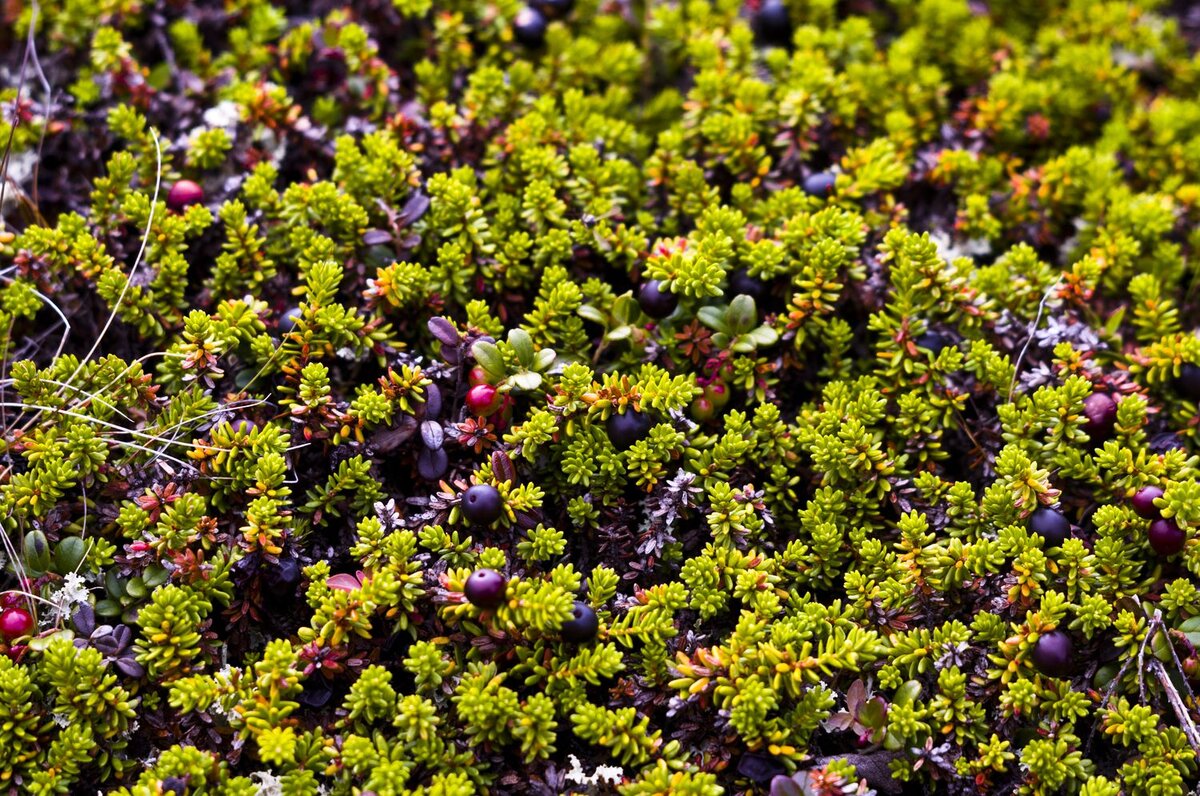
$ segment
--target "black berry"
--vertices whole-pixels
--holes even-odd
[[[760,302],[766,297],[768,285],[762,281],[753,277],[744,269],[738,269],[731,274],[729,284],[729,294],[733,296],[744,294],[754,298],[756,302]]]
[[[490,609],[498,607],[504,600],[507,582],[504,576],[493,570],[484,568],[474,571],[468,578],[464,587],[464,595],[474,605],[481,608]]]
[[[929,351],[932,357],[935,357],[951,343],[944,335],[930,330],[921,335],[914,341],[918,348],[925,349]]]
[[[1183,548],[1186,541],[1186,534],[1173,520],[1160,518],[1152,522],[1149,527],[1147,536],[1150,546],[1159,556],[1168,557],[1179,553]]]
[[[1084,400],[1083,413],[1086,419],[1083,427],[1090,437],[1097,440],[1108,437],[1112,432],[1115,425],[1117,414],[1117,403],[1105,393],[1094,393]]]
[[[1030,515],[1027,526],[1029,530],[1043,537],[1048,547],[1058,547],[1071,535],[1071,525],[1065,516],[1055,509],[1044,507],[1040,507]]]
[[[166,203],[169,209],[176,212],[180,212],[190,205],[202,203],[204,199],[204,192],[201,186],[190,180],[179,180],[172,187],[168,193]]]
[[[661,290],[661,283],[655,279],[641,285],[638,296],[638,302],[643,312],[651,318],[660,319],[665,318],[672,314],[678,305],[678,296],[671,292]]]
[[[606,423],[607,432],[610,440],[618,450],[626,450],[648,434],[653,424],[649,417],[639,412],[630,409],[622,414],[611,414]]]
[[[747,752],[740,759],[737,766],[737,773],[742,776],[761,786],[767,786],[775,776],[786,775],[786,769],[779,759],[773,756],[759,753]]]
[[[792,26],[790,16],[786,6],[781,0],[762,0],[752,19],[752,27],[759,43],[764,45],[781,46],[786,46],[791,43],[792,33]]]
[[[1154,500],[1163,496],[1164,490],[1156,486],[1147,486],[1138,491],[1131,500],[1131,506],[1138,515],[1146,519],[1157,519],[1160,514],[1158,507],[1154,504]]]
[[[1181,395],[1193,401],[1200,402],[1200,365],[1186,363],[1181,367],[1179,376],[1175,380],[1176,388]]]
[[[500,492],[493,486],[486,484],[477,484],[467,489],[461,498],[461,511],[469,522],[481,524],[490,524],[499,518],[503,512],[504,502]]]
[[[294,307],[287,310],[279,322],[279,330],[283,333],[289,333],[295,331],[299,322],[303,315],[302,309],[298,307]]]
[[[573,10],[574,4],[574,0],[538,0],[535,4],[538,9],[547,17],[558,19],[565,17]]]
[[[525,47],[532,48],[540,47],[544,42],[547,25],[545,17],[541,12],[531,6],[525,6],[517,14],[513,23],[513,33],[516,40]]]
[[[596,612],[584,602],[576,601],[573,608],[572,617],[562,626],[561,635],[564,640],[575,643],[581,643],[590,641],[596,637],[599,629],[599,621]]]
[[[804,179],[802,186],[805,193],[811,196],[819,197],[823,198],[829,196],[832,192],[836,182],[836,177],[832,172],[824,171],[822,172],[817,172]]]
[[[1031,659],[1036,669],[1044,675],[1054,677],[1064,677],[1070,674],[1073,667],[1073,643],[1068,635],[1062,631],[1056,630],[1051,632],[1041,635],[1033,647]]]

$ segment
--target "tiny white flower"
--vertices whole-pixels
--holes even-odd
[[[259,771],[251,774],[250,778],[255,781],[259,788],[258,792],[259,796],[282,796],[283,791],[280,778],[268,771]]]
[[[204,123],[209,127],[214,128],[233,129],[239,124],[241,112],[239,104],[226,100],[206,110],[203,116]]]

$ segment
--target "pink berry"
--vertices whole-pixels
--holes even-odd
[[[488,383],[488,377],[486,371],[480,366],[477,365],[472,367],[468,373],[468,382],[471,386],[475,386]]]
[[[12,639],[31,634],[34,628],[34,620],[31,614],[23,608],[13,607],[0,612],[0,634],[6,638]]]
[[[175,212],[180,212],[190,205],[202,203],[204,199],[204,192],[202,187],[193,181],[189,180],[180,180],[172,186],[165,201],[169,209]]]
[[[470,388],[466,396],[466,405],[469,411],[474,415],[481,417],[487,416],[495,412],[499,407],[500,400],[498,390],[490,384],[479,384]]]

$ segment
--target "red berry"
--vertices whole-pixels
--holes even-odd
[[[727,405],[731,397],[731,393],[727,385],[720,381],[716,381],[704,386],[703,397],[709,401],[714,409],[719,409]]]
[[[172,186],[165,201],[169,209],[175,212],[180,212],[190,205],[202,203],[204,199],[204,192],[201,186],[190,180],[180,180]]]
[[[1155,499],[1163,496],[1164,491],[1156,486],[1147,486],[1138,491],[1131,500],[1131,506],[1138,515],[1146,519],[1154,519],[1160,516],[1160,511],[1154,503]]]
[[[477,365],[472,367],[468,373],[468,382],[471,386],[475,386],[488,383],[488,377],[486,372],[482,366]]]
[[[18,607],[12,607],[0,612],[0,634],[8,639],[14,639],[32,633],[35,626],[33,617],[26,609]]]
[[[1062,631],[1056,630],[1039,636],[1032,650],[1031,659],[1038,671],[1047,676],[1056,677],[1064,677],[1070,674],[1073,667],[1073,643],[1069,635]]]
[[[473,415],[480,417],[485,417],[495,412],[500,406],[501,398],[496,388],[489,384],[478,384],[469,389],[466,396],[466,406]]]
[[[572,616],[562,627],[561,635],[564,640],[575,643],[581,643],[590,641],[596,637],[599,627],[599,622],[596,612],[584,602],[575,601]]]
[[[1116,421],[1117,411],[1117,403],[1105,393],[1093,393],[1083,402],[1083,413],[1086,419],[1083,428],[1093,440],[1103,439],[1111,435]]]
[[[484,525],[492,523],[500,517],[503,512],[504,502],[500,492],[493,486],[486,484],[477,484],[467,489],[464,493],[461,500],[461,509],[464,516],[470,522]]]
[[[482,568],[472,573],[468,578],[464,587],[464,594],[471,603],[477,607],[490,609],[498,607],[504,600],[507,582],[502,575],[492,569]]]
[[[696,420],[703,422],[707,422],[713,419],[715,415],[715,409],[712,402],[709,398],[701,396],[695,399],[691,406],[691,413]]]
[[[1151,547],[1159,556],[1168,557],[1179,553],[1184,547],[1187,538],[1186,534],[1173,520],[1160,518],[1151,523],[1148,530],[1147,538]]]

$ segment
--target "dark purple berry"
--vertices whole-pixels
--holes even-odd
[[[937,357],[940,352],[947,347],[950,343],[949,339],[940,333],[933,331],[928,331],[921,335],[914,341],[918,348],[925,349],[930,352],[931,357]]]
[[[1147,538],[1151,547],[1159,556],[1168,557],[1179,553],[1184,547],[1186,540],[1186,533],[1171,519],[1160,518],[1151,523],[1148,530]]]
[[[282,557],[272,566],[267,569],[262,581],[263,589],[267,596],[282,600],[293,598],[301,577],[301,568],[299,564],[294,558]]]
[[[1138,491],[1131,500],[1131,505],[1134,511],[1141,517],[1147,519],[1154,519],[1159,517],[1160,511],[1154,503],[1155,499],[1163,496],[1164,490],[1156,486],[1147,486]]]
[[[788,9],[782,0],[762,0],[757,10],[752,17],[752,27],[759,43],[764,45],[779,46],[786,46],[791,43],[792,35],[792,26]]]
[[[1069,675],[1073,668],[1073,642],[1067,633],[1059,630],[1040,635],[1032,650],[1031,660],[1037,670],[1046,676],[1055,677],[1064,677]]]
[[[596,612],[584,602],[576,601],[573,608],[572,617],[562,626],[561,633],[563,640],[574,643],[581,643],[593,640],[597,635],[599,628],[599,621]]]
[[[1155,435],[1149,440],[1148,447],[1151,452],[1157,454],[1164,454],[1172,450],[1185,450],[1186,446],[1182,438],[1176,432],[1166,431]]]
[[[168,794],[174,794],[174,796],[185,796],[187,789],[187,778],[181,777],[168,777],[160,781],[160,786],[163,796],[168,796]]]
[[[544,42],[547,27],[547,23],[543,14],[533,7],[525,6],[517,14],[513,22],[513,31],[514,37],[519,43],[528,48],[536,48],[541,46]]]
[[[204,199],[204,192],[202,187],[193,181],[189,180],[179,180],[172,187],[168,193],[166,203],[169,209],[175,212],[180,212],[190,205],[202,203]]]
[[[494,609],[503,603],[506,591],[507,581],[502,575],[492,569],[482,568],[475,571],[468,577],[464,587],[464,594],[470,603],[478,607],[488,609]]]
[[[468,521],[479,524],[489,524],[499,519],[503,512],[504,506],[504,501],[499,491],[493,486],[486,484],[478,484],[472,486],[465,491],[461,500],[461,509],[463,514]]]
[[[1200,402],[1200,365],[1185,363],[1181,367],[1179,376],[1175,380],[1175,385],[1178,392],[1186,398],[1196,402]]]
[[[1030,515],[1027,526],[1029,530],[1043,537],[1048,548],[1059,547],[1071,535],[1071,524],[1063,514],[1052,508],[1040,507]]]
[[[254,431],[258,426],[252,421],[247,419],[238,419],[232,424],[232,428],[236,433],[248,435]]]
[[[658,319],[665,318],[672,314],[678,305],[678,296],[671,292],[661,290],[661,282],[652,279],[641,286],[638,296],[638,303],[644,313],[651,318]]]
[[[348,73],[345,55],[339,48],[327,48],[320,49],[314,56],[310,64],[310,75],[313,90],[319,93],[325,93],[340,88],[344,82]]]
[[[1112,432],[1115,425],[1117,414],[1117,404],[1111,397],[1103,393],[1093,393],[1083,402],[1083,413],[1086,420],[1083,427],[1090,437],[1095,440],[1107,438]]]
[[[649,416],[629,408],[624,414],[611,414],[606,422],[607,433],[610,440],[618,450],[626,450],[648,434],[653,424]]]
[[[303,684],[303,689],[297,700],[303,705],[315,709],[321,708],[329,703],[333,696],[333,688],[323,676],[313,676],[307,678]]]
[[[763,786],[768,785],[774,777],[786,774],[786,769],[779,759],[773,756],[761,753],[747,752],[742,755],[737,766],[737,773],[758,785]]]
[[[731,274],[729,284],[729,294],[733,296],[740,295],[747,295],[759,302],[767,296],[768,285],[764,282],[751,276],[746,269],[738,269]]]
[[[417,457],[417,470],[421,478],[427,481],[438,481],[444,476],[448,468],[448,455],[444,449],[440,448],[434,449],[422,448]]]
[[[814,173],[804,179],[802,186],[805,193],[811,196],[823,198],[829,196],[833,191],[836,181],[836,176],[832,172],[824,171]]]

